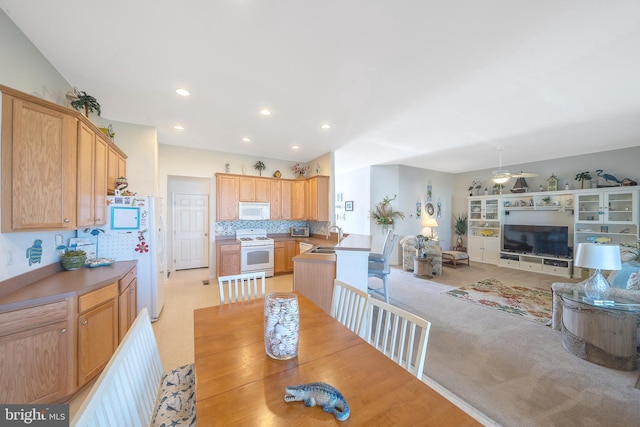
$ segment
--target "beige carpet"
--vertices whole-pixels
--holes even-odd
[[[494,277],[506,284],[514,284],[549,289],[554,281],[576,281],[555,277],[474,263],[469,267],[445,268],[443,277],[433,278],[441,283],[415,278],[412,273],[395,268],[390,276],[390,297],[392,303],[424,317],[432,322],[425,368],[425,374],[502,426],[640,426],[640,390],[635,388],[638,372],[623,372],[602,367],[580,359],[564,350],[561,345],[560,334],[549,327],[447,296],[442,292],[488,277]]]

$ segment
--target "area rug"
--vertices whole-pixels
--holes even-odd
[[[519,286],[512,286],[506,285],[495,279],[490,278],[446,292],[445,294],[478,304],[486,307],[496,309],[512,315],[518,316],[524,319],[547,325],[552,316],[552,292],[550,291]]]

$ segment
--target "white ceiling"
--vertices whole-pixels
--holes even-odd
[[[497,147],[504,147],[503,165],[509,165],[640,145],[640,2],[636,0],[519,0],[328,0],[322,1],[288,0],[114,0],[97,2],[89,0],[0,0],[0,6],[70,84],[98,98],[105,118],[157,127],[159,143],[246,154],[256,157],[307,162],[327,152],[335,150],[337,171],[373,164],[401,164],[455,173],[498,167]],[[193,95],[183,99],[173,92],[179,86],[188,88]],[[274,113],[266,118],[258,113],[265,106]],[[186,126],[184,132],[172,129],[177,122]],[[320,130],[322,122],[331,122],[332,129]],[[246,135],[252,143],[240,142]]]

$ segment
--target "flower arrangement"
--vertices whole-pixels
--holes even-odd
[[[297,163],[291,168],[294,173],[295,174],[299,176],[304,176],[306,173],[310,168],[310,167],[306,165],[302,165],[299,163]]]
[[[388,225],[393,224],[394,218],[405,219],[405,214],[399,211],[395,211],[391,205],[390,202],[396,199],[397,195],[394,195],[394,199],[391,199],[387,196],[384,197],[383,201],[377,203],[373,210],[369,210],[369,218],[375,219],[378,224]]]

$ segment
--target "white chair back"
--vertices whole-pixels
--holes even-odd
[[[374,298],[369,298],[365,329],[365,340],[388,357],[414,375],[419,379],[422,379],[429,334],[431,326],[430,322],[413,314]]]
[[[243,301],[261,298],[265,297],[265,272],[256,272],[252,273],[247,273],[236,275],[224,276],[218,277],[219,292],[221,305],[234,302]]]
[[[367,307],[368,293],[347,284],[335,278],[334,283],[333,296],[330,315],[355,333],[361,336],[361,329]]]

